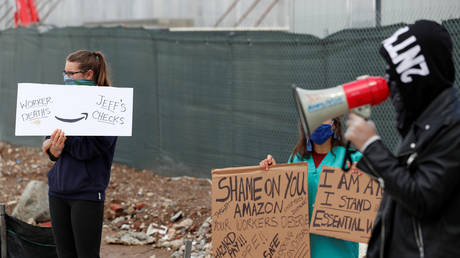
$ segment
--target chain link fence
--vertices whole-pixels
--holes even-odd
[[[115,160],[139,168],[151,169],[160,174],[171,176],[187,175],[201,177],[210,177],[211,168],[255,165],[269,153],[275,156],[279,164],[286,161],[297,140],[298,117],[290,88],[292,84],[309,89],[319,89],[332,87],[351,81],[364,74],[384,76],[385,63],[378,53],[380,42],[404,24],[400,22],[377,27],[344,29],[322,38],[302,33],[259,31],[178,32],[127,28],[64,28],[45,31],[41,28],[11,29],[0,32],[0,118],[0,139],[14,144],[40,146],[41,137],[14,137],[16,89],[17,82],[62,83],[61,75],[67,54],[78,49],[101,50],[110,62],[114,86],[134,88],[133,137],[120,137]],[[398,134],[394,128],[394,115],[390,102],[386,102],[373,109],[372,117],[384,141],[393,150],[398,142]],[[442,22],[449,31],[454,42],[454,52],[456,71],[459,78],[460,17],[443,17]]]

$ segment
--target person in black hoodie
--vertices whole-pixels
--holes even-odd
[[[48,173],[49,195],[49,204],[52,227],[56,243],[58,256],[62,258],[73,257],[83,257],[88,258],[99,257],[101,240],[105,192],[110,179],[110,172],[114,154],[117,137],[101,136],[65,136],[63,130],[57,129],[43,142],[42,149],[55,163]],[[80,50],[69,55],[66,60],[64,79],[66,85],[87,85],[110,86],[105,58],[102,53]]]
[[[364,155],[357,166],[377,179],[385,190],[369,243],[367,254],[367,258],[382,257],[460,257],[460,183],[460,101],[454,83],[455,74],[452,53],[452,42],[446,29],[434,21],[421,20],[398,30],[390,37],[382,42],[380,53],[386,61],[391,100],[395,109],[397,128],[402,138],[395,156],[390,152],[377,135],[375,125],[370,121],[366,121],[355,115],[351,115],[347,121],[348,129],[345,135]]]

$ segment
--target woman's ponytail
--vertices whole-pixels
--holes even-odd
[[[97,51],[92,53],[97,56],[99,68],[98,70],[98,74],[94,75],[98,77],[95,77],[95,78],[97,85],[102,86],[111,86],[111,83],[108,76],[108,70],[104,55],[101,52]]]

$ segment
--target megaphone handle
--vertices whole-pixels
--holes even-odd
[[[353,163],[352,159],[351,158],[351,152],[350,148],[351,142],[347,140],[346,149],[344,160],[342,166],[342,170],[346,172],[348,172],[350,169]],[[347,165],[347,161],[348,161],[350,165],[348,168]]]

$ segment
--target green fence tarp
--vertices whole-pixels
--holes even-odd
[[[363,74],[383,76],[385,65],[378,53],[380,42],[403,24],[377,28],[344,30],[321,39],[308,35],[278,32],[179,32],[126,28],[57,28],[46,31],[42,29],[12,29],[0,32],[0,140],[17,145],[40,146],[42,137],[15,137],[14,132],[17,82],[25,82],[62,84],[62,72],[67,54],[79,49],[99,50],[105,54],[111,68],[111,76],[114,86],[134,88],[133,137],[120,137],[117,147],[115,161],[143,169],[150,169],[162,175],[208,177],[212,168],[255,165],[269,153],[275,156],[278,162],[286,162],[297,139],[297,115],[292,98],[291,85],[295,84],[303,88],[314,89],[328,88],[350,81]],[[384,140],[392,149],[396,146],[398,139],[394,126],[392,105],[388,101],[373,109],[373,117]],[[458,78],[459,72],[460,20],[449,20],[444,23],[453,37],[455,62]]]

